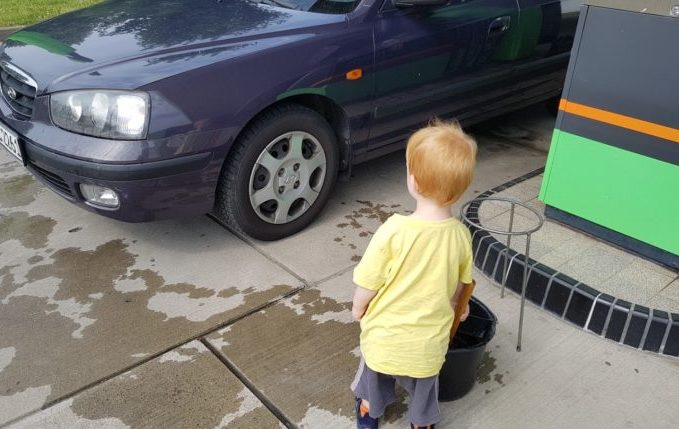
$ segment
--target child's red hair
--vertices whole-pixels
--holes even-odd
[[[445,122],[436,120],[428,126],[414,133],[410,138],[407,146],[406,157],[409,173],[413,175],[417,183],[417,190],[420,195],[433,200],[443,207],[450,206],[459,199],[471,183],[476,160],[477,146],[475,140],[465,133],[457,122]]]

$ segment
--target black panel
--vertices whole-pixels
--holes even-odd
[[[602,8],[590,7],[587,14],[587,21],[583,29],[574,71],[567,98],[572,101],[675,128],[679,128],[679,118],[676,114],[677,97],[673,85],[676,80],[676,72],[679,68],[679,56],[671,53],[676,52],[676,42],[679,38],[679,27],[676,19]]]
[[[578,58],[580,43],[580,36],[584,27],[587,22],[587,15],[589,11],[589,7],[584,6],[580,8],[579,18],[577,21],[577,25],[575,33],[576,37],[572,46],[571,55],[564,84],[563,94],[569,94],[572,81],[576,66],[576,62],[574,59]],[[558,116],[556,126],[559,127],[559,118]]]
[[[484,231],[477,230],[473,230],[471,227],[470,230],[472,237],[472,248],[475,253],[477,249],[482,238],[485,237],[489,236],[490,234]]]
[[[643,348],[645,350],[655,352],[659,352],[662,341],[664,337],[669,319],[668,313],[660,310],[653,310],[651,324]]]
[[[632,347],[638,348],[640,345],[644,330],[645,330],[649,316],[649,309],[643,306],[635,305],[631,315],[631,317],[623,343]]]
[[[503,250],[500,254],[498,261],[497,267],[494,274],[494,279],[497,283],[501,285],[503,279],[505,267],[504,265],[505,261],[505,256],[508,254]],[[509,255],[507,258],[508,264],[517,253],[517,252],[512,249],[509,250]],[[506,245],[505,248],[506,250]]]
[[[569,277],[560,273],[555,277],[553,278],[549,290],[544,307],[547,310],[561,317],[563,315],[569,296],[570,298],[571,291],[578,282]]]
[[[523,284],[524,266],[525,255],[521,254],[516,254],[518,255],[514,258],[508,273],[506,287],[519,294],[521,293],[522,288]]]
[[[599,292],[592,288],[584,284],[579,284],[574,291],[569,305],[566,311],[565,318],[569,321],[581,327],[584,327],[595,299]]]
[[[663,353],[667,355],[675,356],[679,356],[679,314],[672,314],[672,326],[670,330],[669,335],[667,339]]]
[[[487,276],[492,276],[498,260],[498,256],[501,249],[505,247],[504,245],[498,242],[495,242],[488,247],[488,250],[482,270]]]
[[[539,306],[541,306],[544,299],[548,283],[551,278],[555,273],[555,271],[545,265],[538,263],[532,267],[529,275],[526,296],[527,299]]]
[[[478,246],[473,250],[476,252],[474,262],[475,267],[480,267],[482,265],[489,247],[489,245],[496,241],[490,234],[480,238]]]
[[[610,321],[606,333],[606,338],[619,342],[621,338],[627,319],[631,305],[629,302],[621,300],[617,300],[614,306]]]
[[[612,304],[615,298],[609,295],[605,294],[600,296],[597,300],[587,329],[597,334],[602,335],[606,320],[611,309]]]

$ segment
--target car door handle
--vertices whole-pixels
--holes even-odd
[[[488,35],[499,35],[504,33],[508,31],[510,27],[511,23],[511,16],[503,16],[495,19],[490,23],[488,30]]]

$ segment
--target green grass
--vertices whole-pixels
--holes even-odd
[[[6,27],[32,24],[72,10],[87,7],[102,0],[0,0],[0,27]]]

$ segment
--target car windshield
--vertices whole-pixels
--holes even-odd
[[[360,0],[251,0],[251,1],[290,9],[330,14],[344,14],[353,11],[360,2]]]

